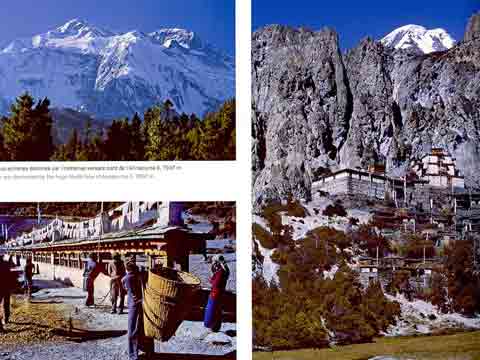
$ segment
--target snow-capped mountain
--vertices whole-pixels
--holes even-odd
[[[195,33],[182,29],[163,29],[150,33],[135,31],[119,33],[97,27],[76,18],[55,29],[29,38],[15,40],[0,50],[0,112],[6,113],[13,98],[28,90],[35,98],[49,96],[53,106],[73,109],[87,112],[102,118],[131,116],[136,112],[142,113],[149,107],[169,99],[174,103],[176,111],[201,115],[208,111],[213,110],[222,102],[235,94],[235,71],[233,58],[198,38]]]
[[[445,30],[440,28],[428,30],[424,27],[417,25],[405,25],[393,31],[380,40],[386,46],[393,47],[397,49],[409,49],[419,53],[425,54],[437,51],[443,51],[449,49],[454,46],[455,41]]]

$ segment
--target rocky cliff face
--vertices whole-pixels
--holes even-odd
[[[479,186],[480,170],[478,165],[480,158],[480,39],[476,38],[459,43],[447,51],[423,54],[387,47],[376,41],[365,39],[357,47],[342,55],[339,49],[338,36],[330,29],[315,32],[278,26],[270,26],[254,33],[252,46],[253,76],[253,147],[254,199],[257,204],[273,198],[283,198],[291,194],[298,198],[310,198],[310,183],[328,168],[363,167],[373,161],[386,161],[388,172],[401,173],[408,159],[424,154],[433,146],[444,146],[454,155],[469,184]]]
[[[254,118],[253,128],[255,136],[253,154],[255,185],[258,196],[268,198],[293,194],[297,197],[308,197],[311,180],[315,175],[315,171],[336,158],[336,150],[341,148],[348,132],[348,121],[350,117],[349,96],[346,73],[338,45],[338,38],[335,32],[327,29],[320,32],[313,32],[303,29],[298,30],[279,26],[271,26],[253,35],[253,96]]]
[[[465,41],[469,41],[480,37],[480,12],[478,12],[471,17],[467,26],[467,27],[464,38]]]

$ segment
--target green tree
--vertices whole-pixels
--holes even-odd
[[[201,158],[205,160],[235,160],[235,100],[230,100],[225,102],[218,112],[207,114],[204,120],[204,130],[201,145],[199,150]]]
[[[142,129],[142,122],[137,112],[135,114],[132,120],[130,131],[130,160],[135,160],[139,161],[144,160],[145,154],[145,142],[144,135]]]
[[[5,153],[8,160],[19,161],[44,161],[49,160],[54,151],[53,139],[51,135],[53,122],[49,110],[50,101],[46,98],[34,105],[34,100],[27,92],[16,99],[16,101],[11,108],[11,116],[3,118],[3,137]]]
[[[161,115],[162,111],[161,107],[157,106],[148,111],[145,115],[145,119],[147,120],[146,129],[147,136],[146,145],[146,160],[170,160],[165,157],[166,152],[167,152],[166,148],[168,147],[170,139],[168,138],[168,134],[167,125],[162,119]]]

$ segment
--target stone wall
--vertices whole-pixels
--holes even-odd
[[[314,198],[319,196],[321,192],[327,192],[332,195],[344,194],[350,192],[350,181],[349,177],[339,177],[337,178],[333,177],[331,178],[326,178],[312,184],[312,195]]]
[[[350,193],[366,195],[367,196],[378,199],[385,199],[385,181],[381,179],[373,177],[371,178],[369,177],[352,174],[350,181]]]
[[[356,194],[363,195],[380,199],[385,199],[385,180],[378,177],[356,173],[343,172],[322,179],[312,184],[312,192],[314,197],[318,197],[321,192],[327,192],[332,195],[349,194]]]
[[[440,188],[433,186],[427,185],[415,184],[414,188],[407,188],[407,197],[410,205],[421,205],[424,211],[430,211],[430,199],[433,199],[434,213],[439,212],[442,207],[452,204],[451,193],[450,188]]]

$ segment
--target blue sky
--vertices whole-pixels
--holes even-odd
[[[368,36],[378,39],[398,27],[409,24],[416,24],[431,28],[443,27],[456,40],[461,40],[469,16],[476,10],[480,10],[480,0],[363,0],[330,1],[322,0],[253,0],[252,9],[253,13],[252,24],[254,30],[269,24],[278,24],[294,26],[304,26],[314,30],[318,30],[326,26],[333,28],[339,33],[341,48],[348,49],[356,46],[361,39]]]
[[[199,34],[201,38],[205,39],[232,55],[234,54],[235,40],[235,9],[234,0],[75,0],[23,0],[21,1],[2,1],[0,7],[3,16],[0,22],[0,43],[3,44],[8,41],[21,37],[29,36],[53,29],[73,18],[80,18],[99,26],[120,31],[137,30],[149,32],[165,27],[178,27],[192,30]]]

